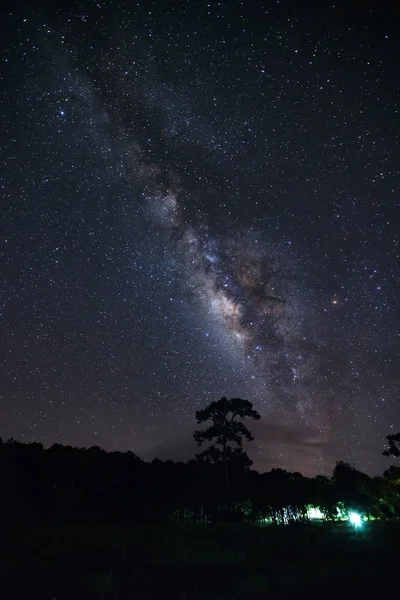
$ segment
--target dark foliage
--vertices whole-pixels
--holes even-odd
[[[220,520],[246,520],[257,522],[267,518],[274,522],[307,520],[307,505],[319,506],[327,518],[334,516],[337,503],[342,502],[351,509],[363,511],[372,516],[396,518],[398,514],[400,476],[396,469],[387,471],[384,477],[372,478],[343,463],[338,463],[332,479],[320,476],[312,479],[280,469],[261,474],[233,461],[230,468],[231,504],[227,512],[223,465],[191,461],[187,464],[157,460],[147,464],[131,452],[106,452],[97,447],[83,449],[55,444],[46,450],[40,443],[24,444],[12,440],[0,444],[0,466],[2,477],[2,492],[0,496],[0,514],[3,522],[58,523],[101,523],[114,524],[161,523],[172,520],[178,522],[207,523]]]
[[[195,442],[200,446],[208,441],[210,445],[196,458],[212,463],[232,461],[236,463],[240,462],[245,467],[250,467],[252,462],[242,448],[244,440],[250,441],[254,439],[251,433],[240,419],[250,418],[257,421],[261,418],[259,414],[253,407],[251,402],[238,398],[228,399],[224,396],[218,401],[213,401],[205,408],[196,412],[196,422],[199,424],[207,422],[212,422],[206,429],[194,431]]]
[[[383,455],[388,456],[400,457],[400,432],[399,432],[395,434],[390,434],[386,436],[387,442],[388,442],[388,446],[383,451]]]

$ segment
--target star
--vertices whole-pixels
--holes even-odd
[[[289,20],[279,4],[268,9],[268,25],[260,27],[260,15],[230,3],[216,3],[207,13],[207,28],[198,26],[204,19],[195,2],[177,15],[172,6],[131,4],[122,10],[101,5],[81,9],[48,7],[45,21],[36,19],[43,9],[34,2],[4,19],[5,54],[0,68],[8,90],[3,96],[2,193],[0,331],[2,437],[133,451],[149,461],[155,457],[189,460],[195,452],[189,443],[196,409],[221,395],[248,398],[264,418],[253,466],[261,471],[276,466],[303,473],[331,475],[335,460],[343,459],[377,475],[387,467],[378,442],[400,418],[398,399],[400,376],[394,365],[400,350],[398,253],[399,237],[394,214],[399,190],[396,134],[399,43],[391,10],[375,16],[344,14],[340,7],[327,5],[312,16],[309,7],[293,7]]]

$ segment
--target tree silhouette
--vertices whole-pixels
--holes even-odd
[[[253,522],[270,520],[278,524],[307,520],[310,505],[321,509],[327,518],[336,518],[338,503],[348,511],[354,510],[376,518],[400,519],[400,467],[391,466],[382,477],[371,477],[342,462],[337,464],[332,478],[318,476],[312,479],[279,468],[262,474],[248,468],[247,457],[240,445],[226,442],[232,450],[227,452],[231,489],[227,487],[224,477],[225,463],[221,455],[221,447],[216,444],[215,462],[194,459],[186,463],[155,459],[150,463],[143,461],[131,452],[107,452],[97,447],[79,448],[57,444],[47,448],[36,442],[26,444],[11,440],[1,442],[0,438],[0,461],[3,487],[0,496],[0,525],[13,523],[48,524],[133,524],[177,522],[208,523],[217,520],[246,518]],[[224,411],[225,419],[229,421],[236,414]],[[241,420],[239,415],[232,420]]]
[[[388,447],[383,450],[383,455],[388,456],[400,457],[400,432],[399,432],[395,434],[390,434],[386,436],[386,438],[388,442]]]
[[[252,462],[243,448],[243,440],[251,441],[254,439],[251,433],[240,419],[250,418],[256,420],[261,418],[259,414],[253,407],[251,402],[238,398],[228,399],[224,397],[217,401],[213,401],[205,408],[196,412],[196,422],[200,424],[209,421],[213,423],[204,430],[196,430],[193,435],[194,439],[200,447],[206,442],[210,442],[209,446],[201,453],[197,455],[197,460],[213,463],[223,463],[224,468],[227,496],[229,503],[229,486],[228,463],[239,465],[247,469],[251,466]]]
[[[343,502],[348,510],[353,510],[360,511],[370,517],[374,511],[374,506],[376,503],[376,490],[379,489],[378,481],[375,481],[366,474],[359,471],[346,462],[342,461],[338,461],[335,466],[332,479],[336,490],[336,502]]]

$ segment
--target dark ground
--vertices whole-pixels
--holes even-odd
[[[0,599],[5,600],[16,598],[60,600],[75,598],[96,599],[131,600],[229,600],[301,597],[329,599],[350,597],[379,598],[387,591],[397,588],[400,547],[400,525],[374,522],[356,531],[348,525],[299,525],[261,528],[242,525],[112,527],[102,526],[70,526],[48,527],[8,526],[2,528],[0,580]]]

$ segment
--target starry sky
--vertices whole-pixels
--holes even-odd
[[[8,3],[2,14],[1,56],[0,345],[0,436],[25,441],[100,446],[108,450],[132,450],[147,461],[155,457],[186,460],[194,456],[194,411],[223,396],[248,398],[263,417],[252,428],[255,439],[248,450],[257,470],[281,467],[311,475],[329,472],[340,458],[370,473],[382,472],[389,462],[381,454],[386,434],[400,429],[399,115],[398,38],[394,14],[377,4],[343,2],[143,1]]]

